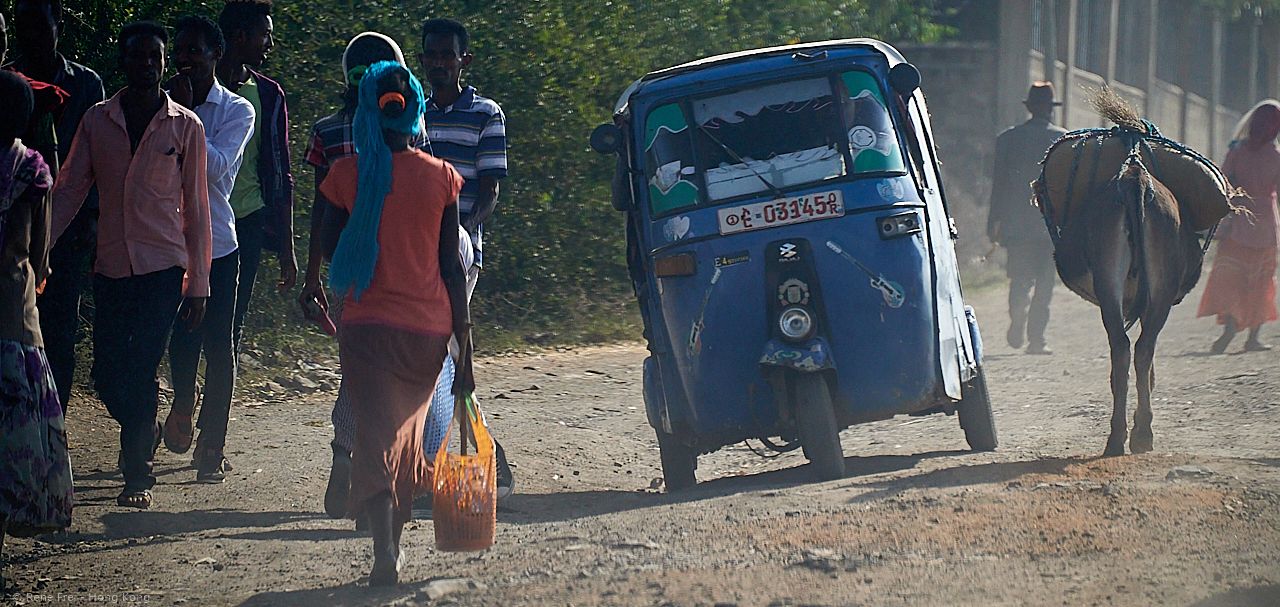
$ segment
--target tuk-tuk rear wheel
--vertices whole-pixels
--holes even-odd
[[[697,454],[693,448],[686,445],[676,436],[668,434],[659,429],[656,432],[660,450],[660,456],[666,490],[669,493],[697,485],[695,475]]]
[[[803,452],[813,467],[819,480],[826,481],[843,478],[845,474],[845,462],[831,396],[825,378],[818,373],[797,375],[795,382],[796,412]]]
[[[957,408],[959,422],[965,433],[967,442],[973,451],[994,451],[998,446],[998,438],[991,407],[985,374],[980,364],[975,375],[969,382],[962,386],[962,399]]]

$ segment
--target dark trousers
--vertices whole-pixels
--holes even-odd
[[[164,354],[169,332],[182,299],[184,268],[175,267],[143,275],[114,279],[95,273],[93,279],[95,305],[93,377],[95,388],[110,414],[121,426],[121,449],[126,490],[150,489],[155,483],[152,461],[157,433],[158,384],[156,374],[159,363]]]
[[[238,245],[239,263],[239,282],[234,314],[233,336],[234,352],[238,355],[242,348],[243,324],[252,295],[255,281],[261,259],[264,237],[265,224],[268,211],[264,208],[236,220],[235,225]]]
[[[98,209],[85,206],[78,214],[50,251],[49,262],[52,271],[43,292],[38,298],[40,324],[46,353],[56,384],[60,402],[65,413],[73,382],[76,364],[75,347],[78,341],[80,301],[88,262],[96,248],[96,228]]]
[[[1053,290],[1057,279],[1052,247],[1049,243],[1007,246],[1008,259],[1006,268],[1010,283],[1008,302],[1011,325],[1010,333],[1022,332],[1024,325],[1028,342],[1034,345],[1045,345],[1044,334],[1050,318],[1050,306]]]
[[[205,356],[206,366],[203,403],[197,425],[200,430],[200,447],[204,449],[216,449],[220,454],[225,443],[229,415],[237,371],[235,355],[233,351],[233,329],[237,295],[239,264],[238,251],[212,261],[210,276],[210,296],[206,301],[205,313],[202,325],[192,332],[179,322],[172,332],[169,345],[169,356],[173,383],[175,411],[186,414],[195,406],[197,371],[202,348]],[[179,312],[180,319],[185,308],[184,303]]]

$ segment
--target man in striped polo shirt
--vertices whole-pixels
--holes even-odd
[[[461,224],[471,233],[475,254],[475,264],[469,277],[469,289],[473,289],[482,259],[482,223],[493,213],[499,193],[499,180],[507,175],[505,117],[498,103],[479,95],[474,87],[460,85],[461,72],[471,63],[473,57],[469,52],[469,35],[464,25],[452,19],[428,19],[423,26],[423,51],[419,56],[421,67],[432,89],[424,114],[427,135],[432,154],[450,163],[466,181],[458,200]]]
[[[498,103],[479,95],[474,87],[460,85],[461,72],[474,60],[469,51],[469,35],[464,25],[455,20],[436,18],[424,22],[422,38],[423,51],[419,55],[420,66],[432,90],[423,115],[430,153],[450,163],[465,180],[458,201],[461,225],[470,234],[475,258],[467,277],[467,295],[469,300],[474,289],[482,262],[482,223],[494,212],[499,192],[499,180],[507,175],[505,117]],[[496,442],[498,499],[503,499],[513,491],[513,478],[501,445]]]

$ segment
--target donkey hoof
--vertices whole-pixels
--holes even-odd
[[[1122,438],[1109,440],[1103,454],[1104,457],[1116,457],[1125,455],[1124,446],[1124,438]]]
[[[1153,449],[1153,439],[1150,437],[1141,437],[1135,436],[1130,439],[1130,449],[1133,454],[1141,454],[1151,452]]]

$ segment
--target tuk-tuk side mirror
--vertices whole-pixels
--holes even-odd
[[[593,150],[602,154],[606,154],[617,153],[622,144],[623,136],[621,129],[614,124],[610,123],[606,123],[595,128],[591,134],[590,139],[590,145]]]
[[[921,75],[918,69],[913,65],[909,63],[900,63],[889,69],[888,79],[891,86],[896,92],[904,97],[910,97],[918,88],[921,81]]]

